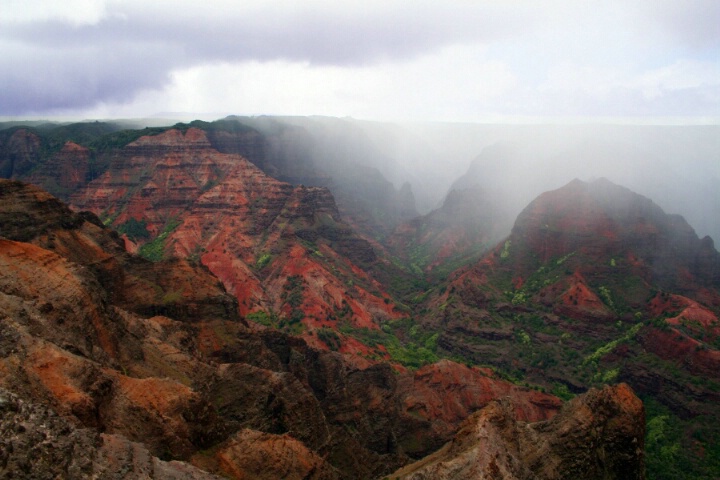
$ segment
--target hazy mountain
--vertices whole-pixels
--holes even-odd
[[[718,415],[720,353],[718,349],[720,293],[720,256],[709,237],[700,240],[682,217],[667,214],[649,199],[601,178],[591,183],[575,180],[559,189],[538,195],[518,216],[510,236],[474,265],[456,272],[447,284],[437,287],[430,295],[422,321],[427,329],[439,332],[438,345],[443,352],[498,367],[518,379],[540,384],[560,395],[618,381],[626,381],[647,401],[650,426],[671,421],[675,433],[653,444],[649,464],[655,473],[687,462],[688,471],[701,478],[714,468],[690,440],[692,434],[710,440],[704,447],[717,452],[719,434],[716,423],[704,421]],[[664,459],[656,455],[663,448],[682,448],[687,454]]]
[[[574,178],[589,180],[604,177],[656,200],[666,211],[683,215],[700,236],[720,237],[720,191],[717,187],[720,180],[720,126],[626,126],[594,125],[590,126],[564,126],[510,127],[499,132],[497,127],[489,134],[494,141],[476,156],[466,173],[454,183],[451,189],[460,189],[477,184],[504,201],[511,211],[503,224],[509,230],[515,217],[527,203],[542,192],[560,187]],[[480,127],[478,134],[486,133]]]

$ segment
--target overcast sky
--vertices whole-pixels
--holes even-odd
[[[670,118],[681,121],[717,123],[720,118],[720,0],[568,0],[360,1],[199,1],[0,0],[0,117],[72,116],[86,118],[137,117],[169,112],[186,112],[210,118],[228,114],[270,114],[350,116],[364,119],[395,120],[490,121],[508,119],[612,118],[655,122]]]

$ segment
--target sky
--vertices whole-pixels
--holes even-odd
[[[657,123],[720,123],[720,1],[714,0],[442,0],[365,0],[361,2],[300,0],[223,1],[2,0],[0,11],[0,118],[133,118],[179,114],[208,119],[231,115],[324,115],[375,120],[421,120],[467,122],[526,120],[602,119]]]

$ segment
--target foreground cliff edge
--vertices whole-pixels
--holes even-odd
[[[496,401],[472,415],[464,422],[454,439],[437,452],[394,473],[390,478],[411,480],[430,479],[566,479],[591,478],[644,479],[644,406],[626,384],[605,387],[601,390],[593,389],[567,403],[558,415],[549,420],[535,423],[520,422],[515,417],[510,404],[503,400]]]
[[[75,213],[47,193],[19,182],[1,181],[0,188],[0,372],[2,428],[2,475],[14,478],[113,478],[108,472],[128,472],[123,478],[213,478],[208,472],[236,478],[379,478],[416,459],[426,456],[450,440],[465,417],[502,397],[514,421],[536,422],[552,418],[561,405],[555,397],[499,379],[486,369],[472,368],[445,360],[414,372],[400,373],[382,362],[361,369],[337,353],[312,349],[303,340],[269,330],[258,332],[249,328],[237,313],[237,302],[206,269],[175,259],[153,263],[126,253],[121,239],[89,213]],[[624,444],[617,441],[618,452],[604,446],[603,472],[629,455]],[[604,424],[612,438],[621,438],[628,425],[607,419]],[[643,414],[638,415],[636,436],[642,441]],[[624,411],[631,407],[618,405],[612,411]],[[626,400],[638,401],[629,391]],[[642,469],[641,455],[635,468]],[[592,438],[592,429],[583,438]]]

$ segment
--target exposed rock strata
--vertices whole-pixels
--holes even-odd
[[[261,311],[285,324],[300,321],[307,329],[306,338],[320,348],[329,348],[315,339],[311,332],[322,327],[335,327],[341,311],[345,320],[358,327],[377,329],[380,322],[404,316],[392,305],[384,288],[367,273],[374,268],[395,269],[391,264],[380,261],[369,243],[355,235],[350,227],[341,220],[334,198],[326,188],[294,186],[271,178],[244,158],[234,154],[223,154],[212,148],[206,132],[190,127],[185,133],[172,129],[158,135],[141,137],[124,148],[105,173],[72,196],[73,204],[109,219],[118,228],[141,224],[150,239],[137,239],[141,245],[151,239],[155,242],[156,254],[197,259],[222,281],[226,289],[237,298],[241,315]],[[367,347],[355,349],[359,364],[364,364]],[[142,313],[176,315],[172,310],[146,310]],[[286,298],[292,288],[297,288],[296,299],[291,303]],[[347,353],[353,353],[352,342],[342,342]],[[295,277],[297,285],[287,280]]]
[[[375,478],[430,452],[449,439],[466,414],[482,407],[497,394],[511,395],[530,420],[551,417],[559,406],[557,398],[507,383],[488,372],[446,361],[414,373],[400,373],[385,363],[360,369],[341,354],[314,349],[301,339],[270,330],[255,332],[239,319],[221,285],[208,273],[177,261],[152,263],[124,253],[119,237],[100,225],[93,215],[74,213],[37,188],[2,180],[0,267],[0,386],[55,412],[74,428],[89,429],[90,458],[140,471],[193,471],[178,463],[158,463],[152,456],[165,460],[192,461],[202,468],[239,478],[255,475],[259,452],[242,451],[247,442],[258,440],[268,454],[285,456],[272,466],[289,475],[316,475],[320,478]],[[146,311],[146,304],[162,310],[162,299],[176,307],[161,315]],[[18,450],[19,466],[26,454]],[[76,468],[66,462],[57,468]]]
[[[455,480],[474,479],[644,479],[644,411],[642,403],[626,385],[622,384],[615,387],[607,387],[602,390],[592,390],[570,402],[551,420],[535,423],[527,423],[517,420],[511,403],[505,400],[494,402],[469,417],[453,440],[436,453],[393,474],[389,478],[408,479],[451,479]]]
[[[437,344],[443,351],[493,365],[556,392],[580,393],[591,387],[615,381],[626,381],[638,394],[670,410],[661,410],[685,425],[685,431],[673,439],[698,464],[705,462],[703,448],[691,438],[717,438],[717,425],[701,420],[718,416],[717,392],[720,387],[718,340],[720,297],[720,255],[709,238],[699,239],[681,217],[666,214],[650,200],[602,179],[589,183],[576,180],[559,189],[542,194],[519,215],[510,236],[472,266],[454,272],[445,288],[430,296],[427,315],[422,319],[427,328],[442,332]],[[707,448],[715,448],[711,439]]]

